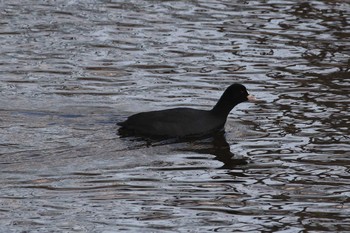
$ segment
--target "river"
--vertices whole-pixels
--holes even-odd
[[[91,0],[25,1],[0,1],[0,232],[271,232],[350,232],[350,111],[350,5],[348,1],[334,0],[288,1],[268,0],[242,1],[238,0],[158,1]],[[243,83],[260,101],[256,103],[243,103],[234,108],[227,120],[225,134],[219,137],[181,142],[165,141],[151,143],[139,138],[120,138],[117,123],[138,112],[178,107],[209,109],[214,105],[226,87],[233,83]]]

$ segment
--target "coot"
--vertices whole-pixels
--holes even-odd
[[[233,84],[227,88],[215,106],[210,110],[203,110],[188,108],[176,108],[164,110],[138,113],[129,117],[126,121],[118,123],[121,127],[118,132],[122,135],[136,135],[152,137],[173,138],[201,137],[210,135],[223,130],[229,112],[238,104],[242,102],[254,100],[253,96],[249,95],[245,87],[240,84]]]

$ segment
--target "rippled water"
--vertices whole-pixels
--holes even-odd
[[[77,1],[0,1],[0,160],[0,232],[233,232],[350,232],[350,147],[349,143],[350,67],[350,2],[337,0],[293,1],[262,0],[252,1],[225,0],[177,1]],[[224,136],[188,142],[156,142],[150,143],[132,138],[119,138],[116,123],[136,112],[182,106],[209,109],[217,100],[225,88],[235,82],[244,83],[250,91],[263,101],[255,104],[245,103],[236,107],[229,116]]]

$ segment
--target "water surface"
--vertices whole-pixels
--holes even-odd
[[[264,1],[228,1],[224,0],[196,1],[22,1],[1,2],[0,41],[0,185],[0,232],[7,232],[298,232],[350,232],[350,156],[349,152],[350,58],[350,4],[346,1]],[[225,135],[196,141],[182,142],[167,141],[150,143],[133,138],[119,138],[116,123],[137,112],[177,107],[211,108],[227,86],[235,82],[242,83],[263,102],[245,103],[236,107],[228,117]]]

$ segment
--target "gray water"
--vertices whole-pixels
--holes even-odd
[[[27,1],[0,1],[0,232],[289,232],[350,232],[350,113],[350,2],[341,0],[287,1],[268,0],[242,1],[235,0],[165,1],[88,0]],[[261,102],[240,104],[229,114],[225,136],[185,142],[166,141],[149,143],[137,138],[119,138],[116,123],[137,112],[177,107],[211,108],[227,86],[237,82],[246,85],[250,93],[259,98]]]

